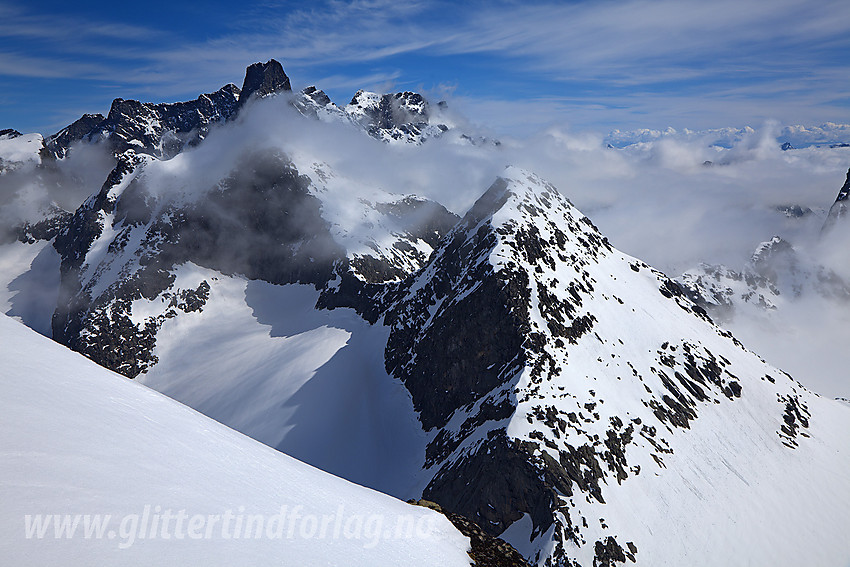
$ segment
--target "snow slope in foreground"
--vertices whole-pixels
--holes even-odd
[[[8,565],[131,565],[154,564],[215,565],[469,565],[468,542],[443,516],[333,477],[250,439],[138,383],[131,382],[46,339],[9,318],[0,315],[0,503],[0,557]],[[54,515],[67,516],[68,526],[79,521],[74,537],[55,537]],[[99,519],[106,523],[99,538],[95,531],[86,538],[83,531]],[[38,537],[40,521],[44,537]],[[27,514],[31,536],[27,537]]]

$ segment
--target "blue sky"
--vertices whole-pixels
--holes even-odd
[[[50,134],[86,112],[107,112],[113,97],[159,102],[192,99],[232,81],[240,86],[247,64],[275,58],[282,62],[295,88],[315,84],[342,105],[360,88],[383,91],[410,89],[424,91],[434,98],[446,98],[471,119],[507,133],[522,133],[554,123],[603,132],[616,128],[700,128],[758,125],[771,118],[786,124],[850,123],[850,2],[843,0],[711,0],[584,0],[556,3],[399,1],[256,2],[208,1],[200,8],[176,2],[0,2],[0,127]]]

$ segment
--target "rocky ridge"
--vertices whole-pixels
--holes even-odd
[[[106,144],[113,153],[118,154],[130,149],[162,159],[170,159],[186,147],[196,145],[206,136],[213,125],[235,118],[241,108],[251,99],[291,93],[291,82],[280,63],[272,59],[265,63],[256,63],[247,67],[242,89],[231,83],[212,93],[200,95],[195,101],[156,104],[118,98],[114,100],[107,115],[87,114],[60,131],[45,138],[41,154],[44,159],[60,159],[66,156],[70,146],[80,141]],[[381,95],[359,90],[350,103],[342,108],[336,106],[324,92],[311,85],[291,97],[293,106],[306,116],[326,120],[343,120],[359,127],[381,141],[419,144],[430,138],[437,137],[450,128],[444,124],[431,124],[431,113],[428,101],[418,93],[408,92]],[[16,131],[8,130],[9,136]]]
[[[522,170],[510,169],[483,196],[444,241],[427,265],[407,282],[401,296],[388,311],[385,322],[392,328],[386,352],[387,369],[406,384],[424,427],[431,435],[425,465],[431,479],[422,496],[477,522],[488,533],[501,534],[526,516],[530,519],[527,536],[537,547],[530,561],[542,564],[612,565],[639,557],[640,534],[611,529],[604,510],[618,487],[643,474],[657,474],[701,416],[726,412],[746,398],[781,398],[769,415],[762,416],[759,436],[772,436],[775,447],[795,447],[806,427],[783,428],[786,413],[794,424],[806,423],[795,412],[808,394],[801,386],[748,352],[730,334],[715,327],[700,307],[688,300],[680,286],[645,264],[621,254],[550,185]],[[647,311],[664,320],[663,326],[643,320]],[[642,328],[641,337],[622,332],[623,328]]]

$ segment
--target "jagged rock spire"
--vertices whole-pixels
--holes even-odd
[[[847,176],[844,184],[839,191],[836,200],[830,209],[822,230],[822,235],[833,228],[837,220],[846,216],[848,212],[848,198],[850,195],[850,169],[848,169]]]
[[[265,63],[257,63],[250,65],[247,69],[240,97],[240,105],[245,103],[252,95],[263,96],[281,91],[291,91],[290,81],[288,77],[285,73],[282,65],[276,59],[271,59]]]

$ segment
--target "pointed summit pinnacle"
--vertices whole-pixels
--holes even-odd
[[[257,63],[250,65],[247,69],[240,97],[240,105],[244,104],[251,96],[255,95],[260,97],[281,91],[291,91],[290,81],[288,77],[285,73],[282,65],[276,59],[272,59],[265,63]]]
[[[846,180],[844,184],[839,191],[838,195],[834,203],[830,209],[826,220],[821,231],[822,236],[831,230],[841,218],[847,216],[848,212],[848,197],[850,197],[850,169],[848,169]]]

